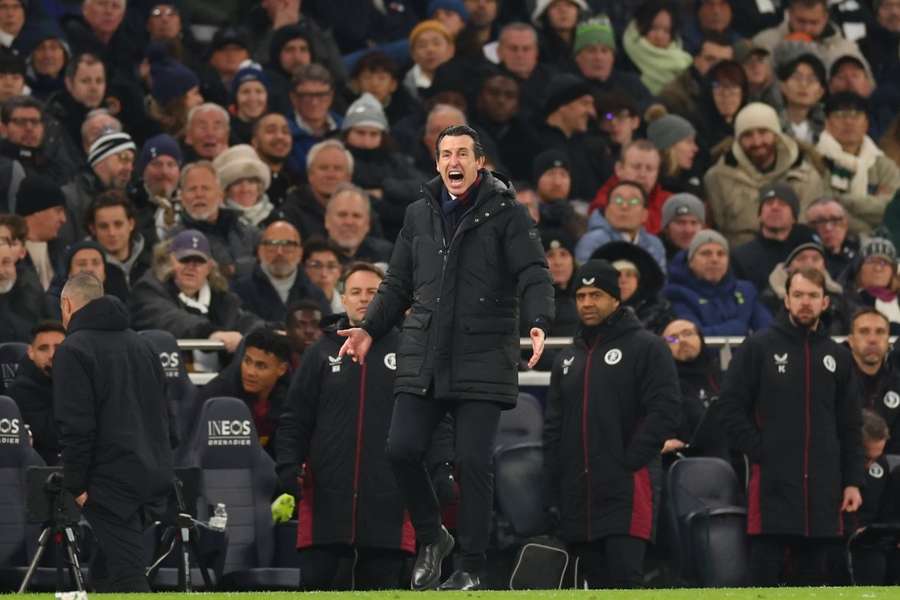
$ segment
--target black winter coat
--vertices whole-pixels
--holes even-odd
[[[260,230],[246,225],[239,220],[239,215],[233,210],[220,207],[216,223],[195,220],[185,213],[181,213],[181,227],[172,232],[172,237],[182,230],[189,229],[196,229],[205,235],[209,241],[211,254],[225,275],[231,277],[238,262],[251,262],[256,251],[256,247],[261,237]]]
[[[7,395],[14,399],[18,406],[24,421],[30,428],[33,438],[33,447],[49,466],[55,466],[59,461],[60,443],[53,412],[53,381],[26,356],[19,366],[16,377],[7,389]]]
[[[673,435],[680,416],[680,396],[675,363],[663,339],[646,331],[630,309],[621,308],[598,327],[579,334],[573,346],[559,353],[552,370],[544,426],[545,471],[547,475],[548,503],[559,507],[562,538],[570,542],[589,542],[613,535],[627,535],[650,541],[654,540],[661,479],[660,454],[664,441]]]
[[[873,410],[885,420],[889,428],[890,436],[885,448],[885,453],[892,454],[900,453],[900,371],[893,361],[887,361],[873,377],[860,371],[854,359],[854,370],[862,407]]]
[[[385,453],[385,448],[394,402],[393,385],[397,367],[396,352],[399,334],[392,330],[372,344],[364,365],[336,357],[344,340],[335,330],[349,326],[345,316],[338,323],[327,328],[321,338],[305,351],[303,361],[291,384],[286,411],[282,414],[277,433],[277,461],[279,472],[294,470],[305,461],[306,469],[298,512],[298,548],[328,544],[347,544],[414,551],[415,541],[401,495]]]
[[[91,302],[74,314],[68,325],[68,336],[56,352],[54,359],[54,412],[63,450],[64,487],[76,495],[88,491],[88,503],[95,503],[124,518],[131,516],[140,506],[154,501],[168,492],[173,480],[173,463],[164,375],[157,353],[148,341],[128,328],[128,314],[125,305],[114,297],[105,296]]]
[[[22,272],[17,265],[17,280],[12,289],[8,293],[0,295],[0,343],[13,341],[18,342],[30,342],[31,338],[30,330],[42,316],[43,298],[43,291],[36,277],[23,277]]]
[[[403,321],[397,355],[396,391],[425,395],[434,380],[434,397],[492,401],[510,407],[515,405],[518,390],[519,320],[520,289],[525,321],[546,331],[554,313],[553,286],[538,233],[525,208],[516,201],[513,187],[502,175],[482,171],[480,184],[454,233],[450,231],[439,203],[444,186],[439,176],[423,186],[423,197],[408,208],[403,228],[396,242],[388,273],[367,311],[364,327],[376,340]]]
[[[897,521],[900,516],[900,508],[898,504],[900,483],[897,479],[900,472],[896,470],[892,473],[886,459],[883,454],[871,464],[865,471],[865,484],[861,491],[863,498],[863,504],[857,512],[844,514],[845,534],[850,535],[857,529],[875,522]]]
[[[861,411],[849,350],[827,337],[822,324],[814,332],[796,326],[783,314],[772,326],[748,338],[738,350],[725,376],[719,402],[720,415],[733,448],[748,455],[751,464],[748,497],[748,533],[818,537],[838,536],[842,534],[841,502],[844,487],[863,485],[863,460],[861,441]]]
[[[323,292],[311,282],[302,269],[298,268],[294,284],[289,292],[287,302],[283,302],[267,276],[257,261],[251,273],[233,281],[232,290],[240,297],[243,309],[252,313],[265,321],[278,324],[278,327],[284,327],[284,322],[287,315],[287,307],[293,303],[302,299],[308,299],[314,301],[320,306],[323,315],[331,314],[331,307]]]

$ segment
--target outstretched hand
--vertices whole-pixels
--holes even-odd
[[[531,357],[528,362],[528,368],[533,369],[540,359],[544,350],[545,338],[544,330],[535,327],[530,330],[529,334],[531,339],[533,352]]]
[[[841,509],[842,512],[856,512],[862,504],[862,497],[859,488],[855,486],[846,486],[843,491],[843,497]]]
[[[358,327],[348,329],[338,330],[337,334],[347,338],[341,347],[338,354],[339,357],[346,355],[350,356],[353,361],[360,364],[364,364],[365,357],[372,345],[372,339],[368,332],[363,329]]]

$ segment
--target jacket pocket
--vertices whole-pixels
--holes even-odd
[[[425,351],[428,339],[428,332],[432,315],[430,312],[411,312],[406,318],[403,323],[397,350],[397,376],[415,376],[420,373],[424,359]]]

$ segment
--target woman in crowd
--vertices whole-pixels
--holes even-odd
[[[676,9],[664,0],[649,0],[637,9],[634,19],[628,26],[623,36],[623,45],[627,56],[641,73],[641,80],[652,94],[658,94],[663,87],[692,64],[692,57],[682,49],[678,35],[679,28]]]
[[[239,212],[241,222],[253,227],[258,227],[269,215],[274,208],[266,193],[271,180],[271,174],[268,166],[260,160],[253,147],[245,144],[241,144],[230,147],[213,161],[225,198],[225,206]]]
[[[268,111],[269,85],[268,78],[258,65],[251,64],[240,69],[232,81],[231,88],[232,105],[228,108],[231,115],[230,122],[230,144],[249,144],[252,138],[254,125],[258,119]]]

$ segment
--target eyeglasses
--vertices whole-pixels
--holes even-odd
[[[611,202],[619,206],[626,206],[633,207],[643,205],[643,200],[639,197],[627,198],[617,195],[611,198]]]
[[[331,98],[333,91],[329,90],[330,91],[318,92],[305,92],[295,91],[294,94],[301,100],[309,101],[310,100],[323,101]]]
[[[842,216],[835,216],[831,217],[825,217],[813,220],[808,223],[815,228],[822,227],[836,227],[840,225],[844,222],[845,218]]]
[[[894,265],[894,263],[885,258],[879,257],[869,257],[864,260],[864,264],[881,269],[882,268],[892,268]]]
[[[152,10],[150,14],[151,17],[159,18],[164,16],[168,17],[173,16],[177,16],[179,13],[175,8],[171,7],[157,7]]]
[[[37,127],[42,124],[42,120],[39,118],[13,117],[9,119],[10,123],[16,126],[21,127],[29,126],[33,127]]]
[[[857,119],[862,117],[866,114],[862,111],[851,109],[843,109],[841,110],[835,110],[831,112],[828,116],[837,119],[846,120]]]
[[[697,331],[693,329],[687,329],[682,331],[673,333],[673,334],[664,336],[664,338],[669,344],[673,344],[686,339],[691,338],[699,336],[698,335]]]
[[[284,251],[295,250],[300,247],[300,243],[294,240],[264,240],[259,243],[265,248],[274,250],[283,249]]]
[[[330,270],[328,271],[340,270],[341,266],[339,262],[329,262],[325,263],[318,261],[310,261],[306,263],[306,267],[310,269],[317,270]]]

